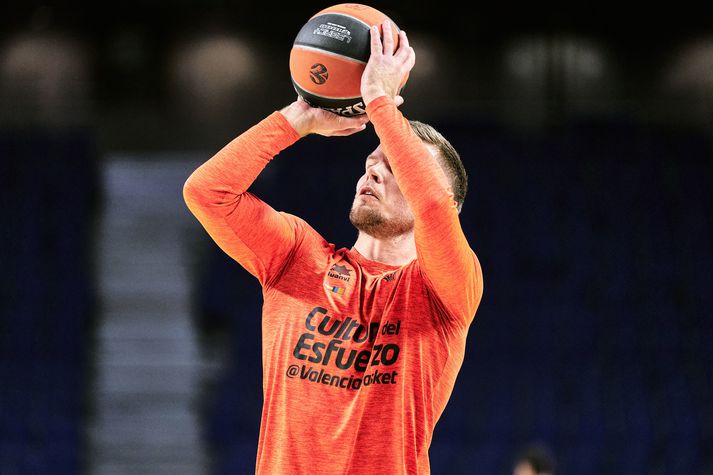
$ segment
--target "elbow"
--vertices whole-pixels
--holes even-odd
[[[189,177],[184,184],[182,193],[184,201],[189,209],[190,209],[192,212],[198,201],[198,193],[197,188],[192,181],[192,177]]]
[[[190,195],[192,191],[191,189],[193,186],[192,179],[192,175],[187,178],[183,185],[183,195],[184,199],[187,199]]]
[[[447,215],[447,208],[443,207],[442,204],[435,200],[429,198],[429,199],[421,201],[417,203],[411,203],[410,205],[417,225],[423,226],[423,228],[428,229],[435,223],[442,222]]]
[[[454,211],[455,216],[459,215],[458,211],[457,204],[453,199],[451,194],[439,194],[429,194],[420,198],[419,201],[412,206],[416,215],[425,219],[438,219]]]
[[[227,190],[225,186],[211,182],[206,182],[203,176],[197,176],[194,174],[187,179],[183,186],[183,198],[189,210],[195,215],[200,214],[225,215],[230,214],[241,201],[244,193],[237,194]]]
[[[482,268],[479,261],[477,255],[473,252],[473,256],[475,268],[473,287],[473,293],[470,297],[470,305],[473,313],[475,313],[479,306],[482,299],[484,287],[483,284],[483,277]]]

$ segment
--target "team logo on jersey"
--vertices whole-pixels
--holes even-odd
[[[334,264],[328,272],[328,276],[334,278],[347,282],[351,281],[350,280],[351,274],[351,270],[345,265]]]

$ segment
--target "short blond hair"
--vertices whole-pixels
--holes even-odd
[[[449,141],[439,132],[433,127],[425,123],[413,120],[408,120],[416,135],[424,142],[432,145],[438,148],[441,165],[446,173],[450,177],[452,189],[459,213],[461,211],[467,190],[467,173],[458,153]]]

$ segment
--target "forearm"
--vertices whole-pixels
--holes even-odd
[[[245,192],[275,155],[299,139],[299,135],[280,112],[275,112],[230,142],[211,158],[195,170],[187,180],[184,186],[184,194],[187,202],[205,205],[217,205],[226,204]]]
[[[410,206],[416,218],[424,216],[437,207],[443,210],[455,205],[449,181],[438,161],[415,133],[408,121],[397,108],[393,100],[386,96],[382,96],[368,103],[367,112],[380,140],[380,144],[388,159],[399,188]]]
[[[297,139],[298,135],[281,113],[275,112],[228,144],[214,156],[193,172],[184,185],[183,194],[187,206],[220,248],[233,258],[265,285],[279,273],[294,244],[295,229],[286,218],[257,197],[245,191],[274,156]]]
[[[428,283],[448,311],[461,325],[469,323],[479,303],[482,293],[482,274],[479,263],[462,230],[456,204],[449,181],[438,160],[414,132],[410,124],[387,96],[382,96],[367,104],[367,111],[379,137],[381,146],[388,159],[398,185],[414,216],[414,235],[419,266]],[[456,283],[453,279],[454,274],[459,277]]]

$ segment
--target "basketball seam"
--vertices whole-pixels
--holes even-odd
[[[303,88],[292,76],[291,78],[294,85],[307,94],[318,97],[324,99],[345,100],[360,99],[362,96],[350,96],[346,97],[340,96],[327,96],[319,94],[313,92]]]
[[[362,64],[367,64],[367,62],[348,56],[315,47],[300,43],[295,43],[294,46],[297,49],[301,49],[313,51],[332,56],[336,57],[350,61]]]

